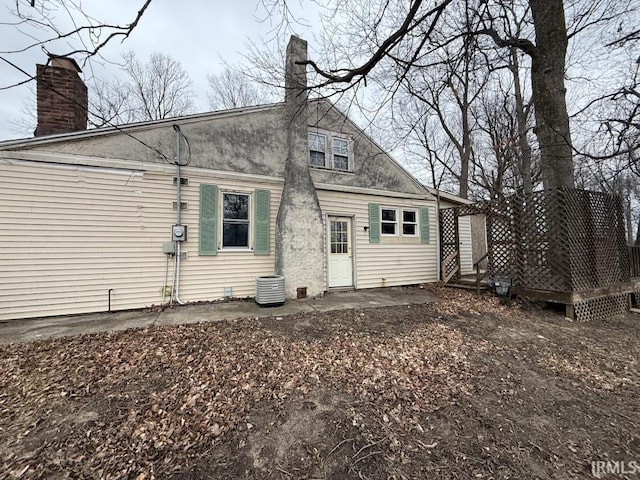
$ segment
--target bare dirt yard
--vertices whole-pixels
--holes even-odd
[[[574,323],[555,312],[518,304],[504,305],[490,294],[480,299],[469,293],[430,286],[442,300],[435,304],[294,315],[290,317],[168,327],[81,336],[0,347],[0,478],[6,478],[253,479],[392,479],[415,478],[460,479],[521,479],[592,478],[592,461],[640,462],[640,374],[638,369],[640,322],[634,314],[592,323]],[[605,478],[640,478],[628,470]]]

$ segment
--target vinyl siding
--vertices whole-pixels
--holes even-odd
[[[171,239],[171,225],[175,223],[173,174],[150,173],[94,167],[82,167],[17,162],[0,164],[4,190],[0,196],[0,272],[0,320],[64,314],[86,313],[107,310],[108,290],[112,288],[111,305],[113,310],[145,307],[162,303],[161,289],[164,284],[166,263],[162,245]],[[224,287],[231,287],[234,297],[255,296],[255,276],[273,274],[275,221],[282,185],[261,185],[255,180],[218,180],[209,173],[207,177],[189,176],[189,185],[182,188],[182,200],[188,202],[188,209],[182,212],[182,222],[188,225],[188,242],[184,243],[179,295],[183,301],[215,300],[224,297]],[[216,183],[221,189],[253,193],[256,187],[271,190],[271,250],[269,255],[257,256],[250,251],[236,252],[221,251],[214,257],[198,256],[199,183]],[[170,258],[167,284],[171,284],[174,261]]]
[[[354,276],[356,289],[379,287],[407,285],[437,281],[435,202],[431,201],[396,198],[373,195],[356,194],[322,190],[317,191],[321,208],[325,217],[329,215],[340,215],[354,218],[354,237],[355,241],[354,264]],[[430,233],[431,243],[421,245],[419,237],[408,240],[400,238],[381,238],[381,243],[370,243],[368,233],[364,228],[369,226],[369,203],[376,203],[382,206],[417,209],[423,206],[430,207]]]
[[[474,272],[473,263],[472,243],[471,226],[471,217],[467,215],[468,216],[462,216],[458,218],[459,232],[459,243],[460,253],[461,273],[464,274],[469,274]]]

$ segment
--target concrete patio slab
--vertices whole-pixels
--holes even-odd
[[[317,299],[290,300],[280,307],[261,307],[252,301],[244,300],[167,307],[159,311],[141,310],[38,318],[22,320],[12,320],[0,322],[0,344],[32,341],[41,339],[137,328],[144,328],[154,325],[173,325],[247,318],[281,317],[288,315],[314,311],[325,311],[397,306],[429,303],[437,300],[434,294],[428,290],[420,287],[391,287],[363,290],[333,291]]]

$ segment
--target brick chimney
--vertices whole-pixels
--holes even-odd
[[[80,76],[81,69],[73,59],[62,57],[51,56],[46,66],[37,64],[37,113],[38,121],[35,136],[72,132],[87,129],[87,117],[88,99],[87,88]]]

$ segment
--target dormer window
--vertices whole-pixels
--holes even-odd
[[[353,169],[351,146],[348,138],[328,132],[317,131],[308,133],[309,155],[309,164],[313,167],[329,169],[344,172],[349,172]]]
[[[318,167],[326,167],[326,136],[322,134],[313,133],[309,133],[308,138],[310,154],[310,165]]]
[[[333,157],[333,168],[336,170],[349,171],[349,147],[348,140],[342,138],[336,137],[332,137]]]

